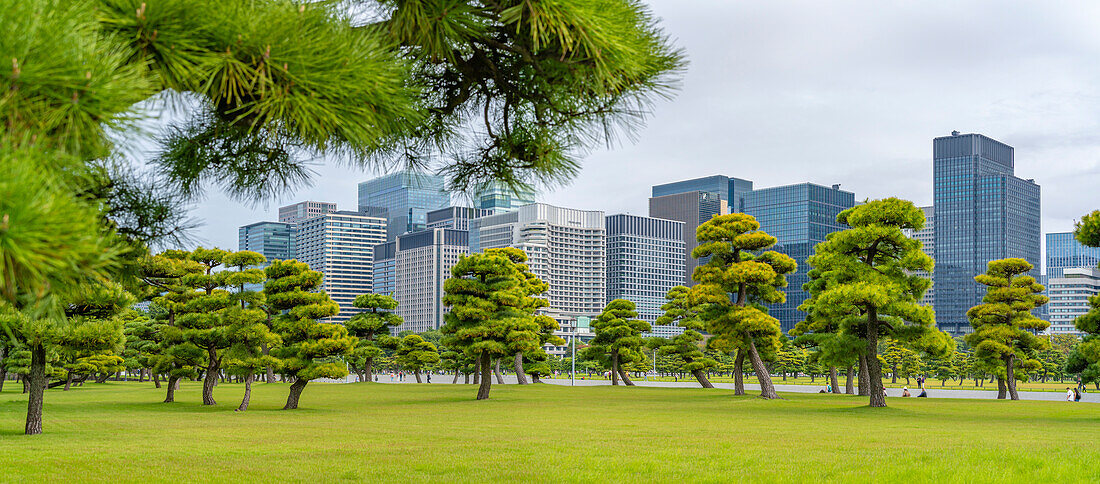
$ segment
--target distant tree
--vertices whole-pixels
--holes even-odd
[[[309,381],[320,378],[342,378],[347,376],[347,367],[339,359],[351,353],[357,342],[355,337],[351,336],[343,325],[316,321],[338,314],[339,308],[324,291],[319,291],[323,276],[320,272],[310,270],[307,264],[293,260],[283,261],[275,260],[265,270],[267,280],[264,289],[267,304],[272,308],[283,313],[272,319],[274,332],[282,339],[282,345],[270,353],[279,359],[280,372],[294,379],[284,409],[297,409],[300,397]]]
[[[395,357],[398,363],[404,370],[413,372],[415,376],[417,383],[422,383],[420,372],[424,368],[437,363],[440,361],[440,356],[434,344],[423,340],[421,336],[413,334],[402,338],[399,345],[396,350]]]
[[[1031,311],[1047,302],[1048,298],[1041,294],[1045,288],[1026,274],[1034,268],[1029,262],[1019,257],[989,261],[987,273],[974,277],[977,282],[987,286],[987,293],[983,298],[983,303],[970,309],[967,314],[974,331],[966,336],[967,343],[974,348],[977,357],[989,360],[999,360],[1004,366],[1005,380],[998,380],[998,399],[1005,398],[1006,384],[1008,396],[1013,400],[1019,399],[1016,387],[1017,371],[1025,378],[1027,373],[1042,366],[1036,358],[1038,352],[1048,348],[1048,341],[1034,334],[1049,327],[1049,323],[1034,316]]]
[[[364,294],[356,297],[353,302],[353,306],[366,310],[351,317],[345,324],[350,334],[359,338],[359,342],[354,352],[355,358],[362,361],[361,378],[365,377],[368,382],[373,378],[373,364],[375,359],[381,355],[384,347],[396,348],[396,342],[386,341],[381,345],[376,341],[376,337],[384,339],[391,338],[390,333],[391,328],[401,325],[404,319],[392,312],[398,307],[398,301],[391,296],[379,294]]]
[[[691,291],[687,286],[677,286],[670,289],[665,297],[667,302],[660,308],[666,312],[657,319],[657,324],[666,325],[675,324],[685,328],[684,332],[670,339],[660,338],[647,342],[647,346],[658,348],[662,355],[669,356],[676,355],[683,364],[678,366],[680,371],[686,371],[692,374],[703,388],[714,388],[706,373],[717,366],[717,362],[704,354],[701,348],[704,338],[700,331],[704,330],[705,325],[699,317],[699,306],[692,300]],[[740,394],[744,394],[742,386]]]
[[[634,386],[623,366],[628,363],[643,359],[641,349],[645,343],[639,334],[650,330],[650,324],[638,319],[634,303],[624,299],[617,299],[608,303],[602,313],[590,324],[595,335],[584,352],[592,357],[606,357],[611,373],[612,385],[618,385],[620,376],[626,386]]]
[[[157,327],[159,323],[136,311],[131,310],[124,314],[124,325],[123,329],[125,340],[124,358],[125,356],[127,368],[137,368],[139,372],[139,381],[142,380],[144,374],[148,373],[156,388],[161,388],[159,373],[153,370],[155,366],[155,357],[161,353],[162,348],[157,338]]]
[[[862,340],[841,332],[839,321],[845,317],[853,314],[843,315],[835,313],[835,307],[816,307],[817,298],[810,297],[798,307],[806,316],[804,320],[799,322],[788,333],[796,338],[794,343],[813,352],[815,358],[820,364],[827,365],[833,393],[840,393],[837,377],[837,367],[846,368],[845,394],[854,394],[853,380],[855,367],[859,364],[860,356],[866,348]],[[810,280],[802,287],[812,295],[820,294],[826,288],[824,279],[820,277],[821,272],[812,268],[809,272]],[[865,380],[861,385],[866,387]]]
[[[866,387],[871,407],[885,407],[880,363],[877,357],[879,338],[886,337],[934,356],[946,355],[952,346],[950,337],[935,328],[933,309],[917,304],[931,282],[916,273],[921,270],[931,270],[933,260],[921,251],[920,242],[904,235],[903,229],[921,229],[924,224],[924,214],[910,202],[894,198],[870,201],[839,213],[837,221],[852,228],[828,235],[827,240],[817,245],[814,254],[809,259],[811,282],[817,281],[811,293],[815,315],[836,319],[840,334],[863,341],[864,349],[860,356],[860,387]]]
[[[1094,382],[1100,389],[1100,295],[1089,296],[1090,311],[1075,320],[1075,327],[1086,334],[1082,342],[1077,345],[1071,354],[1067,356],[1066,368],[1069,373],[1079,373],[1083,382]],[[1092,247],[1100,247],[1100,209],[1085,215],[1075,226],[1075,237],[1081,244]]]
[[[691,289],[696,302],[705,305],[701,315],[713,337],[712,347],[741,349],[746,353],[761,387],[761,397],[768,399],[778,398],[764,359],[766,355],[773,353],[780,343],[781,334],[778,320],[767,314],[764,303],[782,303],[786,296],[778,289],[787,286],[786,275],[796,271],[796,262],[786,254],[764,250],[775,245],[778,239],[760,230],[760,225],[752,216],[736,213],[716,216],[699,227],[696,234],[700,244],[693,252],[693,257],[699,258],[710,257],[709,263],[696,268],[692,278],[699,283]]]
[[[514,264],[526,293],[524,300],[523,314],[511,321],[513,328],[508,340],[509,351],[513,353],[513,365],[519,384],[528,384],[525,377],[524,358],[533,363],[545,361],[548,356],[543,348],[546,344],[564,345],[565,341],[553,333],[559,329],[559,323],[549,316],[537,314],[538,309],[548,306],[547,300],[536,296],[546,292],[549,286],[537,277],[527,265],[527,255],[521,250],[514,248],[492,249],[508,257]]]

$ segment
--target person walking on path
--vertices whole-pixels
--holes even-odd
[[[1068,402],[1072,402],[1074,397],[1074,390],[1071,390],[1068,386],[1066,389],[1066,401]]]
[[[1074,402],[1080,402],[1082,398],[1081,392],[1078,390],[1074,390]]]
[[[430,372],[427,372],[427,383],[430,384],[431,382],[431,378],[432,372],[428,371]]]

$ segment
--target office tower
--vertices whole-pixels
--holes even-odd
[[[392,294],[399,304],[395,313],[403,318],[404,322],[397,330],[419,332],[440,328],[447,309],[442,303],[444,281],[451,277],[451,270],[461,257],[469,252],[468,231],[438,228],[400,235],[395,241],[384,244],[393,253],[379,254],[383,257],[389,256],[393,270]],[[387,259],[376,259],[375,267],[384,270]]]
[[[1062,270],[1069,268],[1097,268],[1100,264],[1100,247],[1088,247],[1081,244],[1075,239],[1073,232],[1046,233],[1046,275],[1051,278],[1057,278],[1062,276]]]
[[[757,189],[745,194],[743,212],[753,216],[760,224],[760,229],[777,238],[777,245],[771,249],[786,254],[794,259],[798,265],[796,272],[787,276],[788,286],[782,290],[786,293],[786,303],[769,305],[769,314],[778,319],[784,334],[805,318],[805,314],[797,309],[810,295],[801,286],[809,281],[808,272],[810,268],[807,262],[808,257],[813,254],[816,244],[825,241],[827,234],[848,228],[835,220],[839,212],[855,206],[855,195],[851,192],[841,190],[839,185],[825,186],[809,183]]]
[[[607,301],[624,298],[636,304],[638,318],[654,325],[652,335],[670,337],[682,333],[684,329],[676,325],[656,325],[656,319],[665,313],[660,307],[666,302],[665,296],[672,287],[682,285],[685,261],[684,253],[683,222],[632,215],[620,214],[606,217],[607,257]]]
[[[335,212],[337,209],[336,203],[311,201],[305,201],[285,206],[279,208],[279,222],[291,224],[297,224],[307,219],[316,217],[326,213]]]
[[[345,211],[335,211],[308,219],[298,224],[295,242],[299,261],[309,264],[310,268],[324,274],[322,289],[340,306],[340,314],[325,321],[342,323],[361,311],[352,305],[355,296],[373,292],[373,255],[375,246],[385,241],[386,219],[368,216],[359,212]]]
[[[1073,334],[1079,336],[1084,335],[1074,327],[1076,318],[1088,312],[1091,308],[1087,298],[1100,294],[1100,269],[1094,267],[1067,267],[1059,269],[1058,277],[1052,276],[1046,281],[1047,295],[1051,298],[1044,312],[1051,325],[1047,330],[1047,334]]]
[[[457,230],[469,230],[469,221],[480,217],[493,214],[493,210],[465,207],[461,207],[453,206],[427,213],[427,228],[449,228]]]
[[[385,209],[388,217],[386,241],[394,241],[398,235],[410,232],[420,231],[426,228],[428,212],[450,206],[451,196],[445,191],[443,176],[431,175],[412,170],[405,170],[380,177],[358,184],[358,203],[360,212],[368,213],[379,208]]]
[[[516,210],[470,220],[470,251],[476,253],[490,248],[511,247],[522,249],[527,255],[530,270],[550,287],[543,297],[548,299],[550,310],[562,313],[593,316],[601,312],[606,302],[606,242],[603,212],[571,209],[537,203],[521,207]]]
[[[372,263],[373,272],[372,277],[372,293],[394,296],[396,291],[396,240],[392,242],[388,242],[375,246],[373,254]]]
[[[714,216],[724,213],[725,203],[717,193],[702,191],[689,191],[689,192],[655,196],[649,199],[649,217],[679,221],[684,223],[683,232],[683,239],[685,243],[685,263],[682,284],[694,285],[691,276],[700,261],[691,256],[692,252],[698,245],[696,234],[697,227]],[[654,193],[658,193],[655,186]]]
[[[753,181],[719,175],[710,176],[653,186],[651,196],[655,198],[669,195],[680,194],[693,191],[714,193],[724,202],[721,214],[741,212],[744,194],[753,191]]]
[[[278,222],[259,222],[239,227],[239,241],[238,250],[245,250],[257,252],[265,256],[269,261],[278,260],[288,260],[296,258],[295,241],[295,228],[293,224]]]
[[[489,182],[478,188],[474,196],[474,204],[476,208],[488,210],[492,213],[501,213],[515,210],[522,206],[535,203],[535,195],[533,191],[528,189],[513,190],[499,182]]]
[[[974,276],[986,272],[988,261],[1013,257],[1026,259],[1036,267],[1032,275],[1039,279],[1041,259],[1040,187],[1032,181],[1014,177],[1014,149],[1010,146],[979,134],[960,134],[956,131],[949,136],[934,138],[933,143],[933,194],[935,217],[935,268],[933,276],[936,289],[934,297],[937,322],[940,329],[956,335],[971,331],[966,311],[980,303],[986,289],[974,281]]]
[[[920,230],[903,229],[903,233],[907,236],[913,238],[921,242],[923,252],[930,257],[935,258],[934,215],[934,208],[929,206],[919,208],[925,213],[925,226]],[[932,306],[934,303],[934,295],[935,287],[933,284],[925,293],[919,304],[925,306]],[[917,271],[918,275],[931,279],[933,275],[925,271]]]

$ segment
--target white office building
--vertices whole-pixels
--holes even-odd
[[[376,267],[392,267],[394,280],[392,294],[399,304],[395,312],[405,321],[394,332],[406,331],[421,332],[440,328],[444,323],[443,317],[449,309],[442,303],[444,282],[451,277],[451,270],[461,257],[469,252],[467,231],[439,228],[401,235],[393,242],[387,244],[393,246],[386,255],[392,257],[392,264],[381,258],[374,263]]]
[[[1049,317],[1050,326],[1046,334],[1071,334],[1082,336],[1081,332],[1076,329],[1074,322],[1080,316],[1088,312],[1091,308],[1088,301],[1089,297],[1100,293],[1100,269],[1092,268],[1063,268],[1061,277],[1054,277],[1050,278],[1046,287],[1050,298],[1045,314]]]
[[[607,301],[622,299],[634,302],[639,318],[653,325],[652,336],[670,337],[682,333],[684,329],[676,325],[656,325],[656,319],[665,313],[660,307],[667,302],[666,297],[669,290],[684,283],[683,276],[685,269],[685,244],[683,236],[684,222],[636,215],[619,214],[606,217],[607,243]]]
[[[371,217],[360,212],[336,211],[321,214],[298,223],[295,242],[298,260],[309,264],[312,269],[324,273],[323,289],[340,307],[340,314],[325,321],[342,323],[361,310],[351,305],[355,297],[373,291],[373,261],[374,247],[385,241],[387,220],[379,217]]]

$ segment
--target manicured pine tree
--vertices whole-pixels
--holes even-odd
[[[363,294],[354,298],[353,305],[367,311],[352,316],[345,324],[350,334],[360,338],[353,357],[362,364],[360,378],[364,378],[369,382],[373,379],[373,361],[382,354],[383,348],[396,348],[397,342],[391,341],[376,341],[376,337],[383,340],[391,340],[390,329],[402,324],[404,319],[393,313],[399,303],[391,296],[379,294]]]
[[[518,271],[526,293],[522,316],[511,320],[512,327],[508,343],[509,351],[513,353],[513,366],[517,376],[517,382],[522,385],[527,384],[524,367],[524,358],[532,362],[545,361],[548,356],[543,347],[548,344],[564,345],[565,341],[554,334],[560,327],[557,321],[548,316],[536,314],[539,309],[548,306],[547,299],[535,297],[548,291],[548,285],[534,274],[526,263],[528,258],[524,251],[514,248],[489,249],[507,257],[512,261]]]
[[[778,289],[787,285],[785,276],[796,269],[796,262],[785,254],[764,250],[776,244],[777,239],[759,229],[759,224],[752,216],[738,213],[716,216],[697,228],[697,238],[700,244],[692,253],[695,258],[711,257],[708,263],[697,268],[692,277],[698,284],[692,288],[694,299],[705,307],[702,318],[707,322],[707,331],[728,345],[744,350],[758,379],[761,389],[761,397],[768,399],[778,398],[762,355],[773,353],[778,346],[781,335],[778,320],[766,313],[763,303],[779,303],[785,301],[785,294]]]
[[[506,252],[491,249],[482,253],[463,256],[452,269],[452,277],[445,282],[443,303],[451,307],[451,311],[444,316],[446,323],[441,330],[445,336],[443,344],[454,351],[461,351],[475,360],[480,384],[476,400],[488,399],[491,388],[492,361],[497,358],[514,355],[508,348],[509,334],[514,328],[513,320],[521,320],[530,314],[526,279]]]
[[[817,308],[814,303],[815,299],[810,297],[797,308],[807,316],[788,332],[795,337],[795,344],[812,350],[817,361],[829,367],[830,382],[833,393],[841,393],[837,378],[837,368],[846,368],[845,394],[854,394],[854,368],[859,364],[860,356],[865,348],[862,340],[840,332],[838,320],[844,316],[833,313],[829,307]],[[817,276],[821,273],[815,273],[816,269],[810,269],[810,280],[802,287],[812,295],[819,293],[824,289],[824,280]],[[864,380],[863,386],[867,386]]]
[[[651,338],[646,345],[658,349],[662,355],[675,355],[683,361],[682,371],[690,372],[704,388],[714,388],[706,373],[717,366],[717,362],[703,353],[700,346],[704,339],[700,331],[704,330],[704,323],[700,320],[696,305],[692,302],[690,289],[685,286],[675,286],[666,295],[667,302],[660,308],[666,312],[657,319],[657,324],[665,325],[676,324],[684,328],[684,332],[672,338]],[[739,393],[743,395],[743,384]]]
[[[417,383],[422,383],[420,372],[423,368],[436,364],[441,360],[436,346],[430,342],[424,341],[422,337],[416,334],[408,335],[401,339],[395,353],[396,360],[403,370],[410,370],[414,373]]]
[[[987,287],[987,292],[983,299],[983,303],[968,310],[967,314],[974,331],[965,337],[966,341],[974,350],[976,356],[990,362],[999,361],[1004,367],[1004,377],[998,369],[998,399],[1004,399],[1007,395],[1013,400],[1019,400],[1016,384],[1017,372],[1025,374],[1030,370],[1042,367],[1037,358],[1037,353],[1049,347],[1047,341],[1035,334],[1049,327],[1049,323],[1034,316],[1032,312],[1035,308],[1047,303],[1048,298],[1040,294],[1046,289],[1031,276],[1027,275],[1034,267],[1025,260],[1018,257],[989,261],[987,273],[974,277],[977,282]]]
[[[652,328],[649,323],[636,319],[638,315],[633,302],[623,299],[615,299],[607,304],[604,310],[591,324],[595,336],[584,351],[587,355],[605,357],[611,372],[612,385],[618,385],[619,377],[628,386],[634,386],[624,367],[628,363],[644,359],[641,349],[645,345],[640,333],[647,332]]]
[[[1087,313],[1078,317],[1075,321],[1075,328],[1086,334],[1082,341],[1067,355],[1066,370],[1075,373],[1079,373],[1082,382],[1094,382],[1100,389],[1100,295],[1093,295],[1088,298],[1090,309]],[[1075,226],[1075,237],[1081,244],[1091,247],[1100,247],[1100,209],[1085,215]]]
[[[921,251],[920,242],[904,235],[903,229],[919,230],[924,224],[924,214],[910,202],[894,198],[874,200],[839,213],[837,221],[852,228],[828,235],[827,240],[817,245],[808,262],[813,269],[811,279],[819,281],[811,292],[815,311],[823,317],[836,317],[840,334],[864,341],[864,349],[860,357],[860,386],[866,388],[871,407],[886,407],[882,382],[881,367],[877,355],[880,338],[888,337],[935,355],[946,354],[952,346],[951,338],[935,328],[933,310],[917,303],[930,284],[929,280],[916,274],[918,270],[931,271],[933,260]]]
[[[324,291],[317,292],[321,286],[323,275],[319,272],[311,270],[307,264],[294,260],[284,261],[276,260],[265,269],[267,280],[264,291],[267,303],[272,308],[283,313],[273,319],[275,333],[282,339],[282,345],[271,353],[280,360],[280,370],[283,374],[294,378],[284,409],[297,409],[302,392],[310,380],[321,378],[342,378],[347,376],[347,369],[343,362],[333,360],[351,354],[357,342],[355,337],[348,335],[347,329],[341,325],[316,321],[336,315],[340,309]]]

